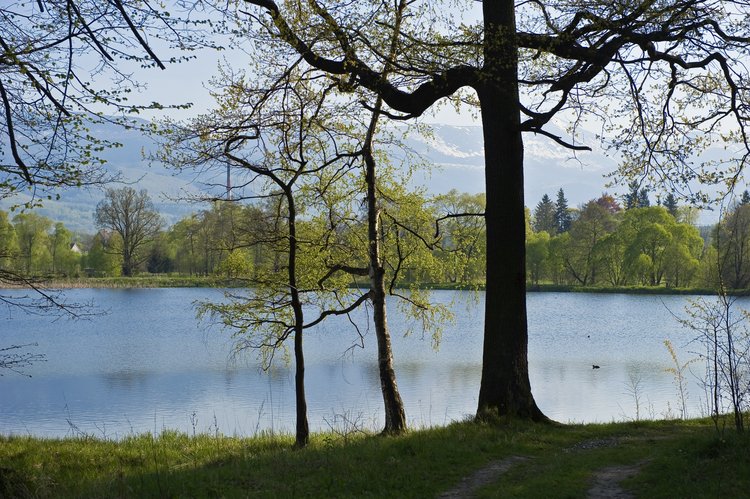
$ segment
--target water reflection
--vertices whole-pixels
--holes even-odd
[[[294,381],[292,368],[281,363],[263,373],[253,352],[230,363],[231,343],[223,332],[197,327],[192,306],[194,300],[220,299],[220,291],[204,289],[149,290],[72,290],[70,300],[93,301],[112,314],[89,321],[51,324],[39,317],[17,316],[1,324],[2,344],[39,342],[49,361],[34,366],[31,379],[8,375],[0,378],[0,433],[30,433],[35,435],[62,436],[79,431],[116,438],[132,433],[172,428],[187,432],[217,430],[229,434],[251,434],[259,430],[292,431],[294,424]],[[604,421],[663,416],[677,404],[676,390],[666,370],[672,363],[662,341],[669,338],[677,348],[682,363],[689,358],[688,338],[667,310],[680,312],[685,297],[665,297],[542,293],[529,295],[530,371],[532,387],[539,406],[549,417],[561,421]],[[433,349],[430,337],[404,336],[404,322],[392,306],[391,320],[397,376],[410,424],[429,426],[463,418],[475,411],[481,372],[482,300],[473,301],[473,293],[437,292],[433,298],[447,304],[455,299],[456,325],[445,330],[439,350]],[[317,430],[325,429],[342,414],[350,414],[376,428],[383,422],[374,335],[366,331],[364,348],[350,348],[358,339],[345,320],[331,322],[307,335],[307,384],[311,427]],[[691,383],[690,414],[699,414],[700,390]],[[354,320],[366,321],[364,312]]]

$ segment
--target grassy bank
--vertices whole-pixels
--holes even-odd
[[[155,275],[142,275],[130,277],[91,277],[69,278],[55,278],[44,281],[44,287],[54,289],[95,288],[163,288],[210,287],[240,287],[247,284],[239,280],[222,278],[214,276],[177,276]]]
[[[622,286],[614,287],[592,286],[560,285],[543,283],[536,285],[527,284],[527,290],[530,292],[568,292],[601,293],[638,294],[653,295],[716,295],[716,289],[700,288],[670,288],[663,286]],[[743,296],[750,295],[750,290],[734,290],[729,293],[738,296]]]
[[[292,438],[265,436],[246,439],[204,435],[189,436],[168,432],[154,439],[149,435],[131,437],[118,442],[81,438],[46,440],[27,437],[0,437],[0,497],[434,497],[462,483],[462,479],[500,459],[519,459],[504,473],[484,481],[478,492],[480,497],[585,497],[601,468],[639,463],[636,475],[621,484],[638,497],[742,497],[750,488],[750,438],[729,432],[719,439],[708,421],[556,426],[519,423],[456,423],[447,427],[412,432],[400,437],[365,435],[317,434],[308,449],[291,451]]]
[[[527,283],[527,292],[567,292],[590,293],[631,294],[664,295],[715,295],[717,290],[708,288],[669,288],[665,286],[619,286],[615,287],[597,286],[567,285],[547,283],[533,284]],[[429,283],[424,285],[424,288],[434,290],[466,290],[473,291],[486,289],[483,284],[466,285],[462,284]],[[728,293],[735,296],[750,296],[750,288],[740,290],[729,290]]]

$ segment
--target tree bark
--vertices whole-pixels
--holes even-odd
[[[365,147],[364,153],[366,172],[368,219],[369,261],[370,270],[371,300],[373,307],[373,316],[378,348],[378,362],[381,391],[384,400],[385,416],[384,434],[395,434],[402,433],[406,428],[406,421],[405,412],[396,381],[389,329],[387,324],[386,299],[386,293],[384,277],[385,272],[381,262],[380,251],[379,218],[379,211],[377,206],[376,189],[375,163],[370,146],[372,141],[368,140]]]
[[[295,375],[296,428],[295,437],[295,446],[299,448],[305,447],[309,442],[309,429],[304,379],[305,375],[305,363],[303,345],[303,335],[304,315],[296,280],[296,258],[298,242],[296,236],[296,207],[291,189],[287,186],[284,191],[288,205],[289,229],[288,275],[292,309],[294,314],[294,341]]]
[[[477,86],[482,116],[485,149],[487,268],[485,323],[482,374],[478,404],[477,416],[481,417],[489,413],[535,420],[547,420],[533,399],[528,373],[527,346],[528,338],[526,304],[524,195],[523,172],[523,144],[521,135],[517,75],[518,58],[515,37],[514,1],[484,2],[485,37],[483,77]]]

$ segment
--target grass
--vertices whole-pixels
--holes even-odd
[[[684,422],[647,422],[600,425],[542,425],[517,422],[489,423],[462,422],[443,427],[410,432],[398,437],[315,434],[308,449],[292,450],[292,438],[266,435],[244,438],[205,435],[189,436],[168,431],[156,437],[141,434],[117,442],[88,438],[42,439],[27,437],[0,437],[0,497],[305,497],[433,497],[455,486],[460,480],[490,462],[510,456],[528,457],[479,492],[481,497],[585,497],[595,471],[609,465],[645,462],[639,474],[623,484],[639,497],[740,497],[750,489],[750,456],[747,436],[727,432],[721,440],[706,420]]]

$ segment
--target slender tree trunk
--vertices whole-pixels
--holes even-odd
[[[296,208],[291,191],[288,187],[285,191],[289,214],[289,238],[288,271],[289,287],[291,298],[291,303],[294,315],[294,345],[295,367],[295,386],[296,420],[295,446],[300,448],[306,446],[309,442],[309,426],[307,416],[307,407],[304,381],[305,371],[305,365],[303,345],[303,332],[304,316],[297,286],[296,277],[296,257],[297,251],[296,224]]]
[[[386,302],[386,294],[384,278],[385,273],[381,261],[380,253],[379,220],[379,211],[377,206],[376,189],[375,163],[368,140],[365,151],[368,217],[369,258],[371,290],[371,299],[373,306],[373,315],[378,347],[378,361],[381,390],[384,399],[385,417],[385,425],[383,433],[394,434],[403,432],[406,428],[406,418],[402,400],[397,386],[389,331],[387,323]]]
[[[377,128],[379,113],[383,103],[382,98],[378,96],[365,138],[363,149],[366,171],[368,221],[369,265],[369,272],[371,287],[371,300],[373,307],[373,316],[378,348],[378,362],[381,391],[384,400],[385,418],[384,434],[398,434],[406,430],[406,418],[403,403],[397,386],[390,335],[387,322],[385,274],[381,259],[380,216],[377,200],[376,186],[377,188],[376,165],[372,152],[372,146]],[[394,60],[397,49],[397,38],[406,4],[406,0],[400,0],[394,21],[394,36],[391,40],[390,52],[390,60]],[[388,74],[391,65],[386,64],[383,73]]]
[[[517,48],[513,38],[515,31],[515,9],[513,0],[483,2],[485,26],[485,74],[477,89],[482,115],[485,148],[487,261],[485,325],[482,374],[477,413],[479,417],[491,412],[540,421],[547,419],[537,406],[532,395],[528,373],[527,348],[528,341],[526,303],[524,194],[523,173],[523,146],[520,127],[518,86],[517,81]]]

